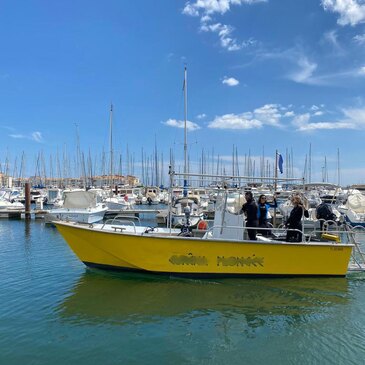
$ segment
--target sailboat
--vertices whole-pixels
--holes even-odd
[[[199,223],[204,217],[203,209],[200,205],[200,201],[196,198],[192,197],[188,197],[187,162],[187,69],[185,65],[184,70],[184,139],[184,163],[183,186],[183,198],[173,199],[172,202],[170,212],[169,211],[170,217],[169,222],[175,227],[181,227],[185,226],[196,227]]]
[[[109,128],[109,138],[110,154],[109,177],[110,188],[109,192],[109,196],[104,197],[104,201],[108,209],[108,210],[117,211],[122,210],[131,209],[133,204],[126,195],[122,197],[122,196],[113,193],[113,175],[114,171],[113,166],[114,153],[113,148],[113,103],[110,107]]]

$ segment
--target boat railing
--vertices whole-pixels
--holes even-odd
[[[204,236],[206,239],[214,236],[214,230],[219,230],[222,239],[224,239],[223,229],[228,229],[232,232],[242,231],[242,238],[244,237],[244,233],[251,229],[259,232],[256,235],[259,241],[276,241],[299,242],[305,243],[322,242],[333,242],[333,244],[350,244],[354,246],[353,255],[358,257],[353,260],[365,264],[365,252],[362,251],[359,243],[355,238],[355,231],[348,224],[344,223],[338,226],[334,225],[337,229],[328,230],[328,226],[332,223],[337,223],[333,221],[327,221],[327,227],[325,223],[322,230],[315,229],[310,232],[306,233],[298,229],[290,229],[282,226],[275,228],[271,226],[267,228],[262,227],[238,226],[223,226],[215,225],[209,228]],[[287,232],[292,232],[301,235],[301,241],[287,241]],[[365,228],[361,226],[361,233],[365,233]],[[267,235],[262,235],[263,230],[269,232]]]
[[[105,227],[106,226],[114,228],[115,232],[118,229],[122,230],[121,226],[120,228],[119,226],[125,225],[129,225],[133,227],[134,229],[135,234],[136,232],[136,225],[135,221],[137,221],[138,225],[141,226],[140,218],[139,217],[120,215],[116,215],[115,217],[111,219],[107,219],[102,226],[101,229],[104,229]]]
[[[272,241],[286,241],[286,234],[288,231],[297,233],[302,235],[302,240],[298,242],[306,243],[305,237],[302,231],[298,229],[291,229],[282,227],[278,228],[271,227],[263,228],[265,227],[238,226],[214,225],[207,230],[203,238],[211,238],[208,236],[213,235],[213,231],[219,229],[222,233],[224,229],[229,229],[233,231],[238,230],[242,231],[242,235],[249,230],[264,231],[270,232],[267,236],[261,234],[260,232],[255,235],[261,238],[266,241],[266,239]],[[221,239],[224,239],[223,234]]]
[[[353,245],[353,249],[351,255],[351,260],[349,266],[349,271],[365,271],[365,252],[363,251],[362,244],[360,240],[358,240],[358,234],[365,235],[365,227],[359,226],[352,227],[349,223],[344,220],[340,222],[341,223],[331,220],[324,220],[322,231],[315,228],[307,235],[309,240],[315,237],[331,237],[335,240],[341,240],[341,244],[348,244]]]
[[[345,221],[342,225],[344,229],[348,235],[350,242],[354,245],[354,249],[352,250],[351,261],[349,267],[349,271],[365,271],[365,253],[362,248],[361,242],[357,240],[359,234],[364,236],[365,230],[364,226],[358,226],[352,227],[349,223]]]
[[[340,232],[344,232],[343,231],[342,223],[337,222],[333,220],[326,220],[322,218],[319,218],[318,221],[322,222],[322,230],[317,229],[317,228],[314,224],[313,230],[308,234],[312,235],[316,235],[324,233],[332,232],[336,232],[336,231]]]

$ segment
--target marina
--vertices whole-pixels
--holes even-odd
[[[166,365],[317,365],[363,365],[365,357],[365,173],[363,154],[365,132],[365,32],[365,0],[251,0],[119,1],[44,1],[2,2],[0,14],[1,61],[0,66],[0,365]]]

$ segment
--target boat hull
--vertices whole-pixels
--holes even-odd
[[[46,215],[45,219],[47,223],[56,221],[60,220],[69,221],[74,221],[91,224],[103,220],[105,214],[107,209],[92,211],[83,210],[79,210],[69,211],[70,210],[60,208],[60,209],[49,210]]]
[[[163,236],[148,234],[143,235],[109,232],[62,222],[55,222],[56,226],[78,258],[88,266],[131,271],[139,271],[188,276],[245,276],[249,275],[284,276],[342,276],[346,274],[352,249],[352,245],[331,243],[319,243],[307,244],[303,243],[235,241]]]

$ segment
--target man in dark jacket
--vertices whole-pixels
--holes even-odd
[[[323,202],[316,208],[316,218],[320,220],[320,231],[324,230],[323,229],[323,226],[325,221],[329,221],[328,224],[333,224],[333,222],[336,222],[337,218],[335,214],[333,213],[331,205],[327,203]]]
[[[246,192],[245,195],[246,202],[242,207],[241,212],[245,213],[246,217],[246,226],[248,227],[252,227],[255,229],[247,229],[248,235],[250,240],[256,240],[256,235],[257,231],[254,227],[258,227],[258,208],[256,203],[251,192]]]

